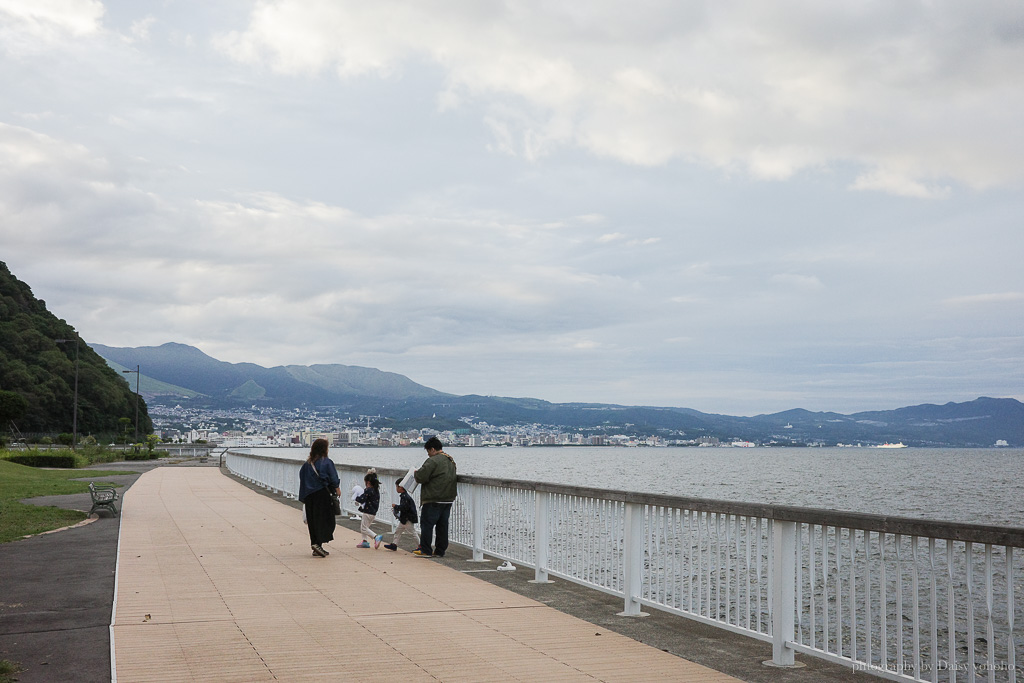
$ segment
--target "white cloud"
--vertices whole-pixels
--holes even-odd
[[[347,5],[326,0],[303,2],[287,0],[281,2],[260,2],[253,9],[247,29],[243,32],[231,32],[215,41],[219,48],[237,60],[248,63],[268,62],[275,71],[294,74],[318,72],[331,64],[342,78],[356,76],[371,72],[387,75],[410,46],[402,45],[402,35],[415,27],[411,22],[417,13],[395,12],[385,6],[353,3]]]
[[[1024,302],[1024,292],[1002,292],[1000,293],[991,293],[960,296],[947,299],[944,303],[950,306],[970,306]]]
[[[152,27],[156,23],[156,18],[150,15],[133,22],[130,27],[130,32],[134,39],[141,40],[149,40]]]
[[[751,2],[696,4],[683,8],[657,1],[623,6],[590,2],[585,12],[564,2],[435,6],[415,2],[379,3],[270,1],[257,4],[245,29],[225,35],[217,43],[225,53],[244,63],[265,64],[282,73],[309,74],[332,68],[343,78],[392,75],[413,62],[425,61],[445,69],[448,85],[438,96],[447,109],[478,101],[494,134],[494,149],[535,160],[567,144],[630,164],[659,165],[675,159],[694,160],[724,168],[742,168],[758,179],[784,180],[805,169],[852,162],[866,169],[850,187],[914,197],[944,196],[951,180],[978,187],[1020,182],[1024,141],[1014,122],[1024,105],[1024,72],[1012,66],[1024,62],[1024,42],[1013,37],[1024,10],[993,1],[937,8],[923,2],[814,8],[796,0],[767,7]]]
[[[823,286],[818,277],[791,273],[775,274],[771,278],[771,282],[808,290],[819,289]]]
[[[65,31],[73,35],[83,35],[94,32],[99,29],[101,19],[104,13],[103,3],[98,0],[0,0],[0,13],[7,15],[10,20],[21,28],[33,32],[45,33],[54,29]]]
[[[951,190],[950,186],[932,186],[901,173],[890,170],[875,169],[858,176],[850,186],[853,190],[881,191],[896,195],[914,198],[929,199],[943,198],[948,196]]]
[[[100,30],[105,6],[98,0],[0,0],[0,51],[23,55],[27,55],[56,44],[68,38],[80,38],[94,34]]]
[[[31,266],[20,276],[31,281],[42,275],[64,293],[66,307],[80,307],[81,330],[98,342],[99,329],[123,329],[128,344],[160,343],[168,338],[188,339],[193,328],[202,328],[214,340],[259,337],[267,342],[255,362],[292,358],[298,362],[330,359],[336,346],[408,352],[427,341],[485,339],[495,334],[544,336],[601,323],[602,317],[626,315],[628,294],[617,278],[563,264],[558,256],[573,248],[573,237],[546,226],[489,217],[458,218],[399,214],[364,216],[339,206],[289,199],[273,193],[249,194],[230,201],[196,201],[178,205],[141,191],[111,171],[108,162],[85,149],[20,128],[0,125],[0,212],[7,216],[3,229],[9,259]],[[296,357],[296,338],[321,339],[304,346],[303,357]],[[115,291],[122,302],[105,304]],[[31,256],[46,253],[45,263]]]

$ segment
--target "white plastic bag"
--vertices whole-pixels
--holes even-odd
[[[412,495],[418,485],[414,475],[415,468],[410,468],[408,472],[402,480],[400,485],[411,495]]]

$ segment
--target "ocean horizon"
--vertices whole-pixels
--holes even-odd
[[[457,462],[460,474],[763,504],[786,505],[964,523],[1024,527],[1024,449],[902,448],[630,448],[591,446],[545,447],[454,447],[447,450]],[[349,466],[403,469],[420,466],[426,457],[421,448],[348,447],[330,449],[332,461]],[[258,454],[303,461],[309,451],[302,448],[252,448]]]

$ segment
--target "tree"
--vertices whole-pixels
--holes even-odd
[[[128,444],[128,431],[132,424],[132,419],[125,417],[121,417],[123,418],[119,418],[118,422],[121,428],[122,436],[122,443]]]
[[[18,394],[28,403],[15,417],[5,416],[0,406],[0,431],[6,431],[12,418],[18,420],[17,427],[24,432],[49,432],[72,431],[76,421],[79,433],[111,433],[118,430],[118,417],[136,414],[136,398],[127,381],[82,340],[72,326],[50,313],[43,301],[36,298],[27,284],[14,277],[4,263],[0,261],[0,388]],[[139,434],[147,434],[153,429],[145,401],[138,400]],[[76,373],[78,379],[77,414],[75,408]]]
[[[10,391],[0,391],[0,429],[6,431],[10,422],[20,420],[29,406],[26,399],[18,393]]]

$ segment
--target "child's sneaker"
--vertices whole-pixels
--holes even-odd
[[[358,548],[369,548],[370,546],[368,542],[364,541],[355,545]]]
[[[383,536],[380,534],[375,536],[374,541],[374,549],[378,549],[382,541]]]
[[[398,546],[397,545],[397,544],[392,543],[390,544],[385,544],[384,547],[389,550],[393,551],[397,551]]]

